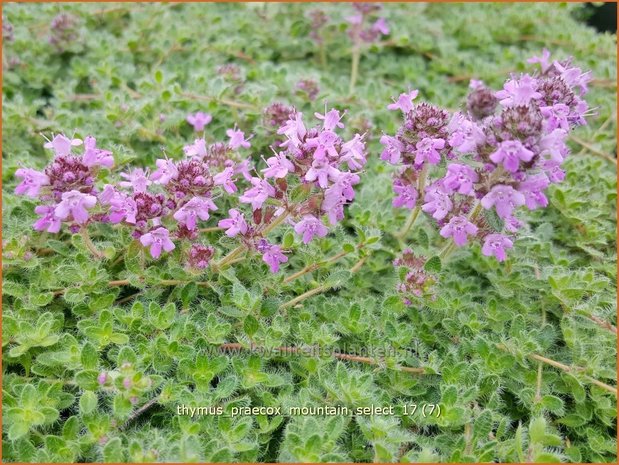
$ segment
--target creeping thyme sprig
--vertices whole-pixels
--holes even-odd
[[[480,240],[482,254],[495,257],[499,261],[506,260],[506,250],[512,248],[516,234],[523,224],[515,215],[518,208],[524,206],[531,210],[549,205],[544,192],[550,184],[560,182],[566,177],[561,165],[569,153],[566,142],[569,131],[577,126],[586,124],[588,107],[584,98],[591,75],[572,65],[570,60],[551,62],[549,52],[545,50],[542,56],[532,58],[529,63],[540,63],[541,71],[531,74],[513,75],[506,81],[502,90],[494,92],[479,81],[472,81],[464,110],[453,113],[426,103],[412,104],[419,93],[415,90],[402,94],[387,108],[402,111],[405,119],[395,136],[383,135],[380,142],[385,146],[380,158],[400,167],[394,177],[393,188],[396,195],[392,206],[411,209],[411,216],[398,236],[403,237],[413,224],[420,210],[432,216],[440,229],[440,235],[451,240],[439,255],[444,259],[457,247],[463,246],[472,240]]]
[[[268,234],[286,220],[306,245],[315,237],[323,237],[329,232],[323,218],[333,225],[343,218],[343,207],[354,199],[353,186],[359,182],[359,173],[366,161],[364,137],[358,134],[346,142],[335,132],[344,127],[340,112],[334,109],[316,116],[323,123],[307,130],[301,113],[290,107],[280,119],[276,137],[284,137],[272,146],[273,155],[265,160],[266,168],[257,170],[249,158],[242,159],[240,152],[251,147],[250,138],[236,127],[227,131],[229,141],[209,144],[201,137],[184,147],[185,158],[175,161],[167,157],[156,159],[156,170],[137,167],[121,174],[118,184],[96,185],[100,170],[114,168],[113,152],[97,148],[95,139],[89,135],[84,141],[57,135],[44,146],[55,152],[55,157],[43,172],[27,168],[18,169],[15,176],[22,180],[15,190],[17,194],[38,198],[41,202],[34,211],[41,217],[34,224],[35,230],[59,233],[64,223],[72,233],[80,232],[87,248],[97,257],[103,257],[88,235],[88,225],[95,223],[106,223],[131,228],[132,236],[156,259],[176,249],[178,241],[189,242],[190,246],[182,248],[188,268],[202,270],[211,265],[218,270],[236,261],[245,251],[256,251],[275,273],[288,259],[281,245],[270,242]],[[217,251],[210,245],[200,242],[200,223],[207,222],[218,208],[215,201],[218,197],[229,197],[234,205],[217,225],[226,235],[240,239],[239,246],[216,262],[211,263]],[[197,113],[188,117],[188,122],[201,131],[210,120],[210,115]],[[81,156],[73,152],[80,146],[85,147]]]
[[[324,237],[329,231],[322,218],[326,217],[332,226],[342,219],[344,206],[355,198],[353,188],[359,181],[359,172],[366,162],[364,135],[356,134],[350,141],[344,141],[335,131],[344,128],[339,110],[332,109],[324,114],[314,114],[323,124],[307,129],[302,113],[294,111],[289,114],[289,119],[276,131],[285,138],[278,145],[278,150],[273,149],[273,155],[265,160],[267,167],[260,171],[260,175],[248,178],[252,186],[238,197],[239,204],[251,204],[252,216],[245,215],[236,208],[230,209],[229,217],[219,222],[219,226],[226,229],[226,236],[240,236],[245,248],[257,250],[273,272],[277,272],[281,263],[285,263],[288,259],[279,245],[270,243],[267,238],[267,234],[285,220],[294,225],[294,231],[301,236],[305,245],[315,237]],[[227,264],[228,257],[217,265]],[[235,256],[242,252],[234,251]]]
[[[372,19],[376,14],[382,8],[382,4],[366,3],[352,3],[356,11],[355,14],[345,18],[348,23],[348,34],[352,42],[351,59],[352,57],[349,93],[353,94],[358,76],[358,71],[362,50],[363,44],[376,42],[381,36],[390,34],[389,25],[384,17],[379,17],[373,20]]]

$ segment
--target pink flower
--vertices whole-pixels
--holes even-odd
[[[383,135],[380,139],[380,143],[385,146],[385,147],[381,154],[381,160],[387,161],[392,164],[398,164],[401,158],[401,153],[404,149],[404,145],[396,138],[388,135]]]
[[[302,220],[295,225],[294,229],[296,233],[303,236],[303,240],[304,244],[308,244],[315,236],[322,237],[326,236],[328,232],[328,228],[318,219],[312,215],[305,215]]]
[[[474,195],[473,184],[478,181],[478,174],[471,168],[465,165],[454,163],[447,166],[447,173],[443,181],[443,185],[448,191],[455,192],[465,195]]]
[[[513,242],[507,237],[501,234],[490,234],[486,236],[482,250],[483,255],[488,256],[494,255],[499,262],[505,261],[506,257],[505,248],[510,249],[513,247]]]
[[[445,140],[438,138],[429,138],[427,137],[416,143],[416,151],[415,164],[420,165],[425,162],[432,164],[438,164],[441,158],[438,150],[445,148]]]
[[[554,61],[553,65],[560,75],[563,80],[568,86],[573,87],[577,86],[580,87],[580,93],[583,94],[587,93],[588,90],[587,85],[591,80],[591,71],[586,72],[582,73],[581,69],[576,67],[569,68],[562,65],[559,61]]]
[[[559,164],[551,160],[545,160],[541,166],[545,171],[546,174],[551,183],[558,183],[562,182],[565,178],[565,171],[561,169]]]
[[[471,79],[469,83],[469,89],[473,90],[480,89],[485,87],[484,82],[485,81],[475,79]]]
[[[396,101],[394,98],[394,103],[388,105],[386,109],[393,110],[400,110],[406,114],[413,110],[413,106],[412,101],[418,96],[419,90],[412,90],[408,93],[401,93]]]
[[[156,162],[157,170],[151,174],[151,179],[163,185],[169,183],[170,181],[178,176],[178,170],[176,164],[172,160],[166,159],[157,159]]]
[[[460,153],[465,153],[473,151],[478,146],[484,142],[485,138],[483,130],[475,123],[470,120],[460,113],[455,113],[448,126],[448,129],[451,133],[448,140],[449,144]]]
[[[540,173],[535,175],[531,175],[528,177],[518,185],[517,190],[523,194],[525,198],[525,205],[531,210],[537,209],[539,207],[545,207],[548,205],[548,201],[543,191],[549,186],[550,181],[544,173]]]
[[[523,194],[515,190],[513,187],[504,185],[495,185],[481,200],[481,204],[485,209],[489,209],[494,206],[499,217],[504,219],[511,215],[514,209],[525,204],[525,198]]]
[[[232,194],[238,190],[232,179],[235,173],[235,167],[229,166],[219,173],[213,177],[214,184],[223,186],[226,192]]]
[[[21,168],[16,170],[15,175],[18,178],[22,179],[21,183],[15,188],[15,194],[20,195],[24,195],[34,198],[38,196],[41,188],[49,184],[49,179],[47,175],[34,169],[26,168]]]
[[[526,61],[531,64],[538,63],[540,64],[542,74],[545,74],[551,66],[550,57],[550,52],[545,48],[544,48],[541,56],[533,56]]]
[[[255,177],[250,180],[254,187],[247,190],[243,195],[238,198],[241,203],[250,203],[254,211],[262,207],[263,203],[270,197],[275,197],[275,189],[265,180]]]
[[[188,262],[189,266],[200,270],[205,269],[209,265],[210,261],[213,256],[215,252],[214,248],[210,246],[206,246],[199,244],[192,244],[189,253]]]
[[[539,99],[542,97],[541,93],[537,92],[538,81],[534,78],[528,75],[523,75],[520,80],[511,79],[506,82],[503,90],[496,92],[496,97],[500,100],[500,104],[504,106],[513,106],[528,105],[531,100]]]
[[[217,207],[210,198],[206,198],[194,197],[181,207],[178,211],[174,213],[173,218],[186,226],[188,230],[193,231],[196,227],[197,218],[204,221],[208,220],[209,216],[209,210],[217,210]]]
[[[106,382],[108,377],[106,372],[101,372],[98,376],[97,378],[98,382],[100,385],[104,385]]]
[[[119,182],[119,186],[127,188],[132,188],[134,193],[146,192],[148,186],[152,184],[152,181],[148,177],[148,172],[140,168],[136,168],[128,173],[124,172],[120,173],[120,177],[127,180]]]
[[[290,172],[294,172],[295,168],[294,164],[287,159],[285,153],[281,152],[274,156],[267,159],[266,162],[269,167],[261,170],[267,178],[283,178]]]
[[[57,134],[51,141],[44,144],[45,148],[53,149],[56,156],[66,156],[70,154],[73,146],[78,146],[82,144],[82,140],[78,139],[69,139],[65,136],[61,134]]]
[[[280,246],[270,244],[263,238],[257,246],[258,251],[262,253],[263,257],[262,258],[264,262],[268,264],[272,273],[278,272],[280,263],[285,263],[288,261],[288,257],[283,254]]]
[[[343,207],[346,202],[352,200],[355,194],[352,186],[359,182],[359,176],[356,174],[348,172],[343,172],[331,186],[325,190],[324,197],[321,207],[323,211],[327,214],[330,224],[334,225],[343,218]]]
[[[326,159],[317,158],[313,161],[312,165],[306,174],[304,178],[306,181],[313,182],[317,180],[319,186],[324,189],[328,186],[328,179],[337,180],[341,174],[341,172],[330,164]]]
[[[233,151],[241,147],[248,148],[252,145],[245,138],[244,132],[240,130],[233,129],[229,129],[225,132],[230,139],[229,146]]]
[[[123,220],[130,224],[136,224],[137,221],[136,216],[138,213],[138,209],[137,204],[133,198],[121,193],[117,193],[109,200],[110,206],[109,217],[111,222],[114,224],[119,223]]]
[[[396,179],[393,184],[393,190],[397,195],[392,201],[392,205],[396,208],[403,207],[411,209],[414,208],[418,197],[418,193],[415,188],[411,185],[404,185],[400,179]]]
[[[326,131],[334,131],[336,127],[339,128],[345,128],[344,124],[340,122],[342,116],[338,110],[333,109],[323,115],[319,113],[314,114],[316,118],[323,121],[323,129]]]
[[[98,149],[96,146],[96,139],[91,136],[87,136],[84,141],[84,153],[82,161],[87,167],[97,166],[97,165],[109,168],[112,168],[114,164],[114,159],[111,151]]]
[[[464,246],[468,241],[468,236],[476,234],[478,230],[477,226],[472,223],[464,216],[454,216],[440,231],[440,235],[446,238],[452,237],[456,246]]]
[[[306,146],[311,148],[315,148],[314,159],[321,159],[325,158],[327,154],[334,158],[338,158],[339,155],[335,146],[341,139],[333,132],[328,130],[324,130],[316,137],[307,139]]]
[[[66,219],[71,215],[76,223],[82,224],[86,222],[89,216],[87,210],[93,208],[97,202],[96,196],[82,193],[76,190],[73,190],[68,192],[63,193],[61,202],[55,207],[55,217],[62,219]]]
[[[241,174],[244,178],[245,180],[250,181],[251,181],[252,177],[249,170],[253,168],[253,166],[248,159],[246,159],[234,165],[234,174]]]
[[[282,147],[287,147],[290,145],[297,147],[301,144],[301,140],[306,137],[307,131],[302,119],[302,113],[297,112],[277,131],[278,134],[286,136],[288,140],[282,143]]]
[[[359,13],[358,14],[352,15],[345,18],[345,20],[354,26],[357,25],[361,25],[363,21],[363,15]]]
[[[141,236],[140,239],[141,244],[146,247],[150,245],[150,253],[153,258],[158,258],[161,254],[162,249],[169,252],[175,249],[175,245],[169,238],[169,232],[166,228],[160,227]]]
[[[209,124],[212,120],[212,116],[209,114],[200,111],[194,114],[189,114],[186,119],[189,124],[193,126],[195,131],[199,132],[203,131],[205,126]]]
[[[390,31],[389,27],[385,18],[380,17],[376,21],[371,27],[372,31],[377,32],[383,35],[387,35],[391,32]]]
[[[202,158],[207,155],[206,144],[205,139],[199,138],[200,139],[195,139],[193,144],[190,144],[183,147],[183,150],[186,156],[191,157],[195,157]]]
[[[101,204],[105,205],[109,204],[114,197],[120,194],[116,189],[115,187],[109,184],[106,184],[101,192],[98,197]]]
[[[541,151],[540,155],[549,157],[553,161],[559,164],[562,163],[569,150],[565,142],[568,132],[561,129],[554,129],[552,132],[541,137],[539,141],[539,147]]]
[[[363,140],[363,136],[359,134],[355,134],[354,138],[349,141],[345,142],[342,146],[340,162],[345,162],[348,164],[348,168],[354,170],[359,170],[365,165],[366,161],[365,144]]]
[[[248,226],[242,214],[236,209],[230,209],[228,212],[231,217],[219,221],[218,226],[222,228],[227,229],[226,236],[233,237],[240,233],[243,235],[248,231]]]
[[[55,216],[55,206],[40,205],[35,207],[35,213],[41,216],[33,225],[33,228],[38,231],[42,231],[44,230],[51,233],[59,233],[61,226],[61,220]]]
[[[540,107],[540,111],[546,122],[546,127],[548,131],[552,131],[558,128],[567,131],[570,129],[570,125],[569,121],[570,115],[570,109],[566,104],[558,103],[552,106],[544,106]]]
[[[490,159],[497,165],[502,162],[505,169],[513,173],[515,173],[519,168],[520,161],[529,162],[533,158],[534,153],[524,147],[520,141],[516,140],[511,140],[507,141],[503,141],[495,152],[490,155]]]
[[[341,197],[345,200],[349,201],[354,199],[355,194],[352,186],[353,186],[359,183],[360,179],[357,174],[349,172],[341,172],[335,181],[325,192],[325,198],[324,203],[327,203],[330,196],[334,196]]]
[[[453,208],[453,204],[443,186],[438,182],[427,188],[424,198],[425,203],[422,207],[422,210],[427,213],[432,213],[432,217],[437,220],[441,220],[445,218],[449,212]]]

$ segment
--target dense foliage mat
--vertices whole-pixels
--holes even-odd
[[[553,4],[385,4],[381,10],[360,12],[345,4],[107,4],[3,5],[3,459],[7,461],[182,461],[389,461],[616,462],[616,35],[600,34],[580,23],[581,6]],[[270,239],[279,245],[252,244],[262,254],[234,252],[237,243],[216,227],[236,205],[222,195],[188,267],[186,246],[152,248],[154,237],[135,241],[129,229],[106,223],[93,225],[88,236],[68,227],[58,233],[33,231],[38,201],[15,194],[17,170],[25,166],[42,170],[53,156],[43,145],[59,133],[79,140],[94,135],[98,146],[113,152],[116,173],[134,167],[154,166],[157,159],[181,159],[199,133],[210,144],[227,139],[262,169],[277,139],[282,110],[293,105],[309,121],[314,113],[325,113],[325,103],[344,112],[342,141],[364,133],[366,166],[347,165],[360,175],[354,200],[325,231],[309,217],[299,228],[284,224]],[[509,74],[531,69],[526,60],[544,49],[593,73],[587,100],[595,115],[570,135],[565,180],[547,188],[548,207],[519,213],[524,225],[502,263],[487,255],[478,244],[441,254],[447,242],[429,216],[420,215],[410,231],[405,227],[408,210],[392,207],[392,167],[380,160],[382,135],[395,133],[402,119],[386,107],[399,93],[418,88],[419,99],[454,111],[462,108],[471,78],[500,90]],[[426,258],[423,271],[432,275],[432,294],[410,302],[398,293],[402,269],[392,264],[407,246]],[[351,416],[343,409],[369,408]],[[268,221],[254,212],[252,222]],[[215,253],[218,266],[206,266]]]

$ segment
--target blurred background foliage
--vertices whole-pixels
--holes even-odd
[[[581,4],[385,4],[382,12],[392,28],[389,37],[364,49],[355,92],[349,93],[350,48],[345,19],[353,10],[348,4],[3,4],[3,416],[4,461],[417,461],[541,461],[616,462],[616,397],[590,380],[616,385],[616,34],[600,34],[583,23]],[[183,146],[196,137],[184,118],[190,112],[207,111],[214,117],[206,132],[207,141],[221,140],[233,124],[254,135],[252,155],[257,162],[273,141],[273,130],[264,122],[263,109],[275,100],[290,104],[309,115],[327,105],[347,111],[347,131],[367,131],[371,156],[355,204],[348,209],[346,221],[329,236],[297,250],[285,271],[291,272],[373,238],[375,244],[289,284],[248,262],[216,278],[209,289],[190,284],[163,287],[147,285],[162,279],[191,279],[174,259],[144,269],[129,248],[122,264],[93,262],[81,244],[66,234],[54,238],[31,232],[34,202],[13,196],[14,172],[20,164],[41,168],[48,162],[41,133],[94,134],[100,147],[113,149],[118,164],[150,164],[163,153],[180,159]],[[482,256],[477,246],[463,250],[438,268],[437,299],[423,307],[405,307],[395,295],[396,273],[391,264],[401,246],[393,236],[407,213],[391,209],[391,169],[378,160],[380,134],[393,132],[399,118],[385,108],[393,96],[411,87],[420,89],[420,99],[452,109],[460,108],[471,77],[499,89],[508,73],[526,70],[526,59],[544,48],[594,73],[588,101],[598,114],[574,134],[565,183],[549,189],[550,207],[525,214],[530,225],[504,265]],[[440,404],[442,416],[348,417],[178,416],[179,406],[342,406]],[[375,366],[322,358],[219,353],[217,347],[224,342],[254,343],[263,347],[389,348],[391,354]],[[420,221],[406,242],[430,256],[442,242],[429,222]],[[122,255],[130,240],[122,231],[102,230],[97,238],[111,256]],[[324,283],[329,290],[283,312],[277,306]],[[312,29],[311,10],[324,10],[329,21],[319,32],[323,49],[308,36]],[[312,80],[319,89],[314,99],[298,86],[300,80]],[[96,379],[101,370],[119,377],[103,388]],[[423,375],[398,371],[398,365],[425,368]],[[108,287],[113,279],[130,279],[132,287]],[[347,270],[363,256],[365,265],[352,275]]]

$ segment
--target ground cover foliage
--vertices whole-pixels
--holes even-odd
[[[386,18],[390,33],[361,47],[356,82],[351,90],[351,46],[346,18],[355,13],[350,5],[302,4],[108,4],[3,5],[3,459],[7,461],[215,461],[384,461],[616,462],[616,293],[616,36],[599,34],[579,22],[579,5],[386,4],[377,15]],[[129,166],[152,166],[164,153],[176,160],[197,136],[185,117],[202,110],[213,116],[204,133],[208,142],[226,139],[226,130],[235,126],[253,136],[248,154],[259,164],[277,137],[263,110],[275,101],[294,106],[308,117],[326,107],[345,111],[346,137],[366,132],[368,160],[342,222],[306,245],[285,225],[272,234],[292,254],[276,274],[258,256],[245,258],[222,270],[189,270],[179,249],[154,262],[127,229],[101,223],[90,229],[91,240],[104,257],[93,257],[83,236],[64,230],[60,235],[33,231],[35,200],[14,194],[16,170],[23,166],[42,169],[52,158],[41,135],[96,136],[98,145],[114,152],[116,173]],[[531,68],[525,61],[545,48],[560,60],[573,55],[574,63],[594,74],[587,100],[597,114],[570,136],[565,181],[548,188],[549,207],[520,214],[526,223],[504,263],[483,255],[479,245],[461,248],[442,261],[437,256],[446,243],[431,219],[421,215],[410,232],[398,237],[409,210],[392,208],[392,167],[380,160],[382,133],[394,134],[402,118],[385,107],[408,87],[420,90],[420,99],[453,110],[461,108],[472,77],[500,90],[508,74]],[[265,407],[405,405],[419,405],[415,413],[379,416],[178,415],[178,406]],[[429,258],[425,269],[434,276],[433,297],[407,306],[396,290],[400,270],[391,263],[406,246]],[[218,230],[200,234],[222,256],[237,245]],[[321,347],[322,356],[250,351],[252,345],[264,349]],[[363,352],[374,364],[328,353],[329,349],[348,353]],[[225,217],[229,206],[223,203],[207,226]],[[422,405],[439,405],[441,414],[422,415]],[[326,23],[321,24],[310,11],[324,10]]]

